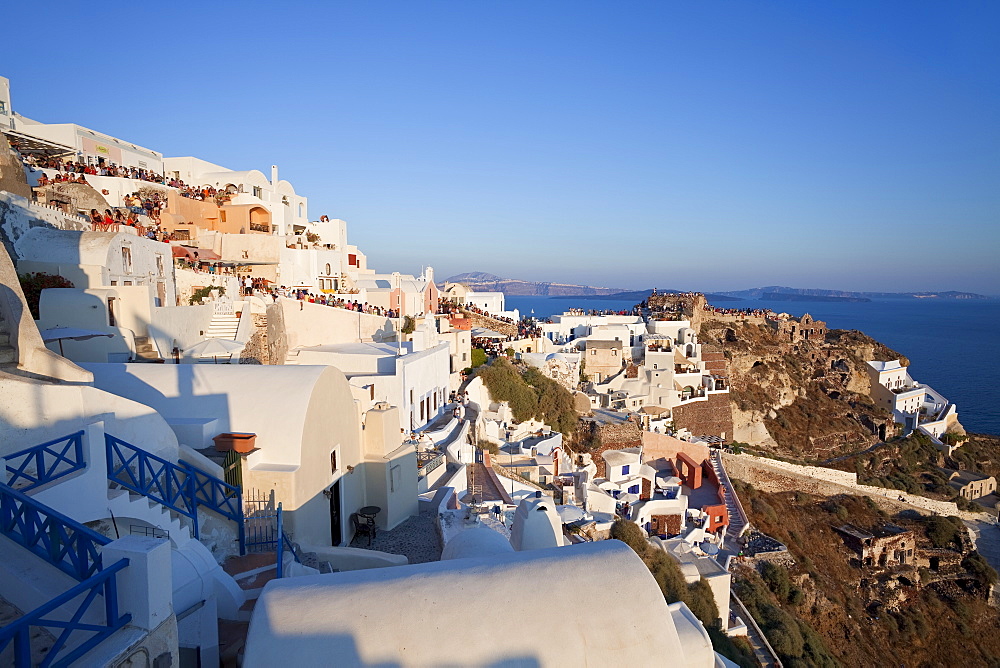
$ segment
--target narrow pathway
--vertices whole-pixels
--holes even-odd
[[[474,487],[478,488],[478,492],[474,494],[477,502],[503,501],[503,495],[497,487],[493,479],[489,474],[488,470],[482,462],[477,462],[467,467],[468,483],[469,492],[462,502],[471,501]]]
[[[735,594],[731,594],[731,608],[738,611],[738,615],[743,618],[748,630],[748,639],[757,660],[762,668],[781,668],[782,664],[773,652],[753,618]]]

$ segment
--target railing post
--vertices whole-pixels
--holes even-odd
[[[237,494],[238,514],[237,522],[238,524],[238,535],[240,554],[243,557],[246,553],[246,546],[245,523],[242,489],[239,489]]]
[[[187,475],[185,482],[187,489],[188,499],[192,513],[194,538],[199,540],[199,529],[198,504],[196,499],[195,482],[195,476],[191,470],[187,469],[185,471]]]
[[[284,550],[283,533],[282,504],[279,502],[277,510],[277,550],[276,561],[277,571],[276,578],[281,578],[283,574],[283,554]]]
[[[31,630],[30,626],[21,629],[15,637],[14,644],[14,665],[18,668],[30,668],[31,664],[30,633]]]

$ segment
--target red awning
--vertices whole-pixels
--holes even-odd
[[[179,245],[172,245],[172,255],[176,258],[185,258],[194,261],[218,261],[222,257],[210,249],[193,248]],[[195,255],[197,252],[197,258]]]

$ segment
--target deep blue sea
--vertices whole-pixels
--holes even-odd
[[[915,380],[930,385],[958,406],[960,421],[969,432],[1000,434],[1000,298],[981,300],[894,299],[865,302],[799,302],[752,300],[721,302],[714,305],[725,308],[769,308],[776,312],[787,312],[797,316],[807,312],[817,319],[826,321],[830,328],[859,330],[908,357],[911,363],[910,372]],[[507,308],[518,308],[524,317],[534,311],[535,317],[544,318],[572,307],[584,309],[630,309],[634,304],[633,300],[575,299],[523,296],[510,296],[506,298]]]

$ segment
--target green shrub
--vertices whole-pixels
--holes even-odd
[[[988,586],[996,583],[998,578],[997,573],[989,564],[977,551],[973,551],[966,556],[962,562],[962,566],[966,571],[975,575],[984,585]]]
[[[641,557],[645,554],[649,546],[644,532],[639,526],[630,520],[618,519],[612,525],[610,531],[611,538],[619,540],[628,545]]]
[[[36,320],[40,318],[39,309],[39,303],[42,290],[50,288],[73,288],[74,284],[62,276],[38,272],[34,273],[18,274],[18,279],[25,296],[32,317]]]
[[[926,534],[936,548],[956,547],[961,545],[963,536],[966,530],[961,520],[956,517],[930,516],[926,520]]]
[[[485,350],[478,348],[473,348],[471,352],[471,366],[475,368],[486,364],[487,360],[487,355]]]
[[[761,569],[761,577],[775,595],[780,601],[787,601],[791,590],[791,586],[788,575],[787,569],[769,562],[763,562]]]
[[[206,286],[193,291],[193,292],[189,300],[189,305],[201,304],[202,300],[203,299],[210,296],[213,290],[217,290],[219,295],[225,295],[225,286]]]

